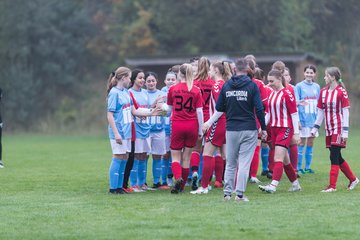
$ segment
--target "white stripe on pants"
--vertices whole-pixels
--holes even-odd
[[[257,130],[247,130],[245,131],[226,131],[226,164],[224,180],[225,180],[224,193],[225,195],[229,195],[233,192],[235,180],[236,168],[238,168],[236,183],[236,194],[241,195],[245,192],[249,174],[249,171],[251,163],[257,143],[257,138],[258,134]]]

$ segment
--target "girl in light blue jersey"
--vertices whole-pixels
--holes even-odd
[[[134,164],[130,176],[130,181],[132,189],[136,192],[140,191],[151,190],[146,184],[147,166],[147,154],[151,151],[150,144],[150,127],[149,118],[139,117],[135,117],[135,132],[136,132]],[[145,75],[143,71],[137,75],[133,82],[133,86],[128,90],[133,97],[137,103],[138,107],[146,108],[150,108],[148,96],[147,91],[143,89],[145,82]]]
[[[310,132],[313,126],[316,119],[317,109],[317,102],[319,97],[320,91],[320,85],[314,82],[316,75],[316,67],[312,65],[309,65],[304,68],[304,73],[305,79],[296,85],[294,90],[295,94],[301,127],[300,135],[301,139],[301,142],[298,148],[298,164],[297,169],[299,174],[310,173],[315,173],[311,168],[312,157],[313,153],[313,145],[315,136],[312,136]],[[303,150],[306,144],[305,153],[305,167],[303,170],[302,166]]]
[[[165,139],[164,120],[164,116],[151,116],[150,119],[150,126],[151,124],[150,133],[150,142],[151,150],[149,154],[151,153],[152,157],[152,163],[153,183],[153,188],[165,188],[163,189],[169,188],[166,182],[166,178],[163,182],[163,186],[160,182],[161,175],[162,171],[162,157],[166,152]],[[145,76],[145,83],[147,90],[149,102],[150,106],[151,105],[155,104],[158,99],[162,99],[163,103],[166,95],[165,93],[156,88],[158,77],[156,73],[152,72],[147,72]]]
[[[107,118],[109,123],[108,130],[113,155],[111,164],[109,170],[110,193],[115,194],[125,194],[124,190],[122,189],[123,183],[123,176],[127,158],[128,158],[127,154],[131,149],[131,124],[133,120],[132,115],[145,117],[160,114],[159,109],[147,109],[141,108],[135,109],[130,98],[127,88],[130,82],[131,73],[130,69],[123,67],[119,67],[116,71],[111,73],[108,80],[107,92],[108,96],[107,100],[108,104],[107,109]]]

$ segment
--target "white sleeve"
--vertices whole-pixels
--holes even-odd
[[[343,122],[342,137],[347,138],[348,138],[349,124],[349,108],[344,108],[342,109],[343,115],[343,120],[342,118]]]
[[[225,113],[221,112],[218,112],[216,109],[214,113],[211,117],[206,123],[210,126],[215,122]]]
[[[323,109],[318,108],[317,115],[314,125],[314,129],[315,128],[319,129],[321,125],[324,118],[324,113]]]
[[[292,122],[294,130],[294,134],[299,134],[299,119],[298,112],[294,112],[296,113],[291,114]]]
[[[266,113],[265,118],[265,125],[267,126],[269,124],[270,118],[270,114],[268,113]]]
[[[153,109],[145,108],[137,108],[137,109],[133,106],[131,110],[132,110],[132,114],[139,117],[144,117],[151,116],[151,113]]]
[[[196,108],[197,115],[199,128],[198,130],[198,134],[202,136],[203,134],[202,129],[204,121],[203,114],[203,112],[202,107],[200,108]]]

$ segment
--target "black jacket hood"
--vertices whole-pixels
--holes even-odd
[[[229,81],[230,84],[232,88],[237,89],[238,89],[252,82],[252,80],[246,75],[239,75],[237,76],[232,76],[232,77]]]

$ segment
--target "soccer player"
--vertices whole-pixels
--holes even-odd
[[[165,141],[166,153],[163,157],[162,164],[162,181],[164,186],[168,185],[170,188],[173,184],[173,176],[171,168],[171,164],[172,160],[171,161],[170,142],[170,136],[171,130],[170,117],[168,116],[164,116]],[[162,90],[167,97],[169,89],[172,85],[173,85],[177,83],[177,73],[171,71],[167,73],[164,81],[165,85],[161,90],[161,92]]]
[[[135,117],[135,129],[136,133],[134,163],[130,176],[130,180],[131,186],[135,192],[150,190],[153,190],[146,185],[147,165],[147,154],[151,151],[150,144],[150,129],[149,118],[145,117]],[[150,108],[147,91],[143,87],[145,83],[145,76],[144,72],[140,72],[134,80],[133,85],[129,90],[130,94],[132,94],[137,103],[139,107],[144,108]]]
[[[314,137],[310,134],[311,129],[314,125],[315,119],[316,119],[317,109],[316,107],[320,92],[320,85],[314,82],[316,75],[316,70],[315,66],[311,65],[307,65],[304,69],[304,73],[305,79],[299,83],[295,87],[295,94],[301,126],[300,135],[301,140],[300,144],[298,148],[298,160],[297,169],[299,174],[310,173],[314,173],[310,166],[312,161],[313,151]],[[306,143],[305,154],[305,169],[302,169],[303,150]]]
[[[215,169],[215,174],[216,178],[215,187],[223,187],[222,178],[224,169],[225,147],[226,142],[225,137],[226,114],[222,114],[217,120],[210,121],[210,118],[204,125],[204,130],[208,130],[205,142],[203,153],[203,159],[201,187],[196,190],[192,191],[191,194],[207,194],[209,182],[213,172]],[[221,90],[226,80],[230,79],[232,75],[231,68],[228,62],[216,62],[211,65],[210,70],[212,77],[216,82],[212,89],[211,93],[210,106],[210,115],[214,115],[215,111],[215,106],[219,96]],[[214,156],[214,154],[217,149],[220,149],[221,155]],[[210,125],[212,127],[209,129]]]
[[[128,155],[127,154],[131,149],[131,123],[133,119],[131,114],[143,117],[160,114],[159,109],[147,109],[141,108],[135,109],[130,98],[127,88],[130,82],[131,73],[130,69],[123,67],[119,67],[116,71],[111,73],[108,80],[108,85],[107,92],[108,96],[107,100],[108,104],[107,111],[107,118],[109,123],[108,130],[113,155],[111,164],[109,170],[109,176],[110,188],[109,193],[116,194],[124,194],[123,185],[123,176]]]
[[[197,73],[195,77],[194,84],[196,86],[200,89],[202,95],[203,105],[203,112],[204,116],[203,117],[204,121],[207,121],[210,117],[209,111],[210,97],[212,88],[216,81],[212,79],[209,74],[210,66],[210,61],[205,57],[201,57],[198,62],[198,69]],[[194,147],[192,151],[190,163],[192,174],[192,182],[191,186],[192,190],[197,190],[198,186],[198,179],[199,177],[198,172],[200,161],[200,155],[202,151],[203,139],[199,139]]]
[[[248,76],[248,64],[243,58],[236,60],[235,75],[223,85],[216,106],[217,112],[226,112],[226,164],[225,173],[224,200],[227,201],[231,199],[231,195],[234,189],[235,179],[236,172],[237,172],[235,201],[248,201],[248,198],[244,196],[249,175],[250,166],[257,143],[258,132],[255,119],[254,109],[261,125],[262,133],[262,138],[267,138],[264,115],[264,109],[262,104],[258,87]]]
[[[172,170],[176,182],[170,192],[176,194],[183,190],[185,184],[184,179],[187,179],[190,170],[189,170],[191,151],[194,146],[195,146],[198,139],[202,139],[203,135],[202,130],[203,121],[202,100],[200,89],[193,85],[193,77],[192,66],[189,64],[183,64],[180,68],[177,78],[181,81],[170,88],[167,99],[167,103],[169,107],[169,111],[172,111],[171,122],[172,120],[171,146],[170,144],[172,159]]]
[[[283,76],[283,73],[276,69],[272,69],[268,75],[268,80],[270,85],[274,91],[270,94],[268,102],[268,111],[266,115],[267,122],[269,121],[271,128],[271,146],[274,152],[274,165],[271,184],[265,185],[259,185],[259,189],[268,193],[273,193],[275,192],[280,180],[284,169],[287,176],[292,184],[292,185],[289,191],[293,192],[302,190],[301,189],[295,170],[291,164],[289,159],[288,148],[290,145],[291,139],[294,135],[297,142],[300,141],[299,135],[298,116],[295,98],[289,89],[285,87],[285,80]]]
[[[349,179],[348,190],[353,190],[359,182],[359,180],[353,173],[349,165],[343,158],[341,153],[341,149],[346,147],[346,142],[348,137],[349,125],[349,110],[350,106],[347,92],[343,83],[340,70],[336,67],[328,67],[325,71],[325,75],[324,79],[327,86],[321,90],[317,105],[318,111],[314,127],[310,132],[314,138],[325,118],[326,148],[329,148],[331,165],[330,172],[330,183],[322,192],[327,193],[336,191],[336,187],[339,170],[343,172],[345,176]]]
[[[152,160],[152,167],[153,179],[154,183],[153,188],[167,188],[166,178],[164,182],[165,184],[163,187],[160,182],[162,170],[162,156],[166,153],[165,138],[164,121],[165,121],[163,116],[151,116],[150,119],[150,127],[151,125],[150,134],[150,141]],[[161,97],[163,102],[166,94],[158,89],[156,88],[157,84],[158,78],[157,74],[153,72],[147,72],[145,76],[145,84],[148,92],[149,104],[152,105]]]

